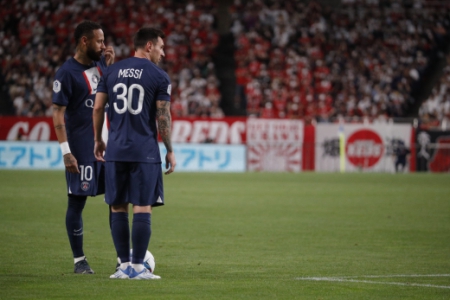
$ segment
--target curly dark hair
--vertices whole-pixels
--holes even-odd
[[[77,25],[77,26],[75,30],[74,35],[76,45],[78,45],[79,41],[80,41],[81,37],[85,36],[89,39],[93,37],[93,31],[101,28],[100,24],[97,23],[92,21],[86,20]]]

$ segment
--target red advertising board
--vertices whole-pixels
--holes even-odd
[[[0,117],[0,140],[8,140],[41,141],[57,140],[56,135],[53,129],[52,117],[36,117],[32,118],[22,117]]]
[[[206,143],[229,144],[246,144],[246,118],[230,118],[219,119],[205,119],[201,118],[195,119],[192,118],[178,119],[173,120],[172,139],[174,143]],[[34,118],[20,117],[0,117],[0,140],[22,140],[41,141],[58,140],[53,129],[53,122],[51,117]]]
[[[178,118],[173,121],[172,130],[172,141],[175,143],[205,143],[228,144],[245,144],[247,139],[246,136],[246,128],[247,118],[243,117],[226,117],[228,118],[216,119],[206,119],[200,118],[196,119],[188,118]]]

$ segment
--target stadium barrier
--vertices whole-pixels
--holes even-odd
[[[244,145],[228,145],[206,144],[174,144],[175,153],[177,161],[176,171],[203,172],[242,172],[246,171],[246,150]],[[40,170],[45,169],[64,170],[64,165],[62,156],[58,142],[52,141],[0,141],[0,169],[33,169]],[[166,151],[164,145],[160,142],[161,158],[163,162]],[[162,167],[164,168],[164,162]]]
[[[322,172],[396,172],[396,166],[403,166],[402,160],[406,160],[404,172],[450,172],[450,131],[418,130],[411,124],[379,123],[320,123],[313,125],[306,125],[300,120],[241,118],[207,119],[190,119],[174,119],[173,124],[173,135],[179,171],[235,172],[252,171],[287,172],[317,171]],[[57,145],[50,142],[56,141],[51,118],[0,117],[0,164],[0,168],[63,168]],[[37,142],[33,144],[23,143],[18,141]]]

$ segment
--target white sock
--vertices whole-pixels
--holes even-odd
[[[78,257],[74,258],[74,264],[75,264],[80,261],[84,260],[86,257],[84,256],[80,256],[82,257]]]
[[[139,273],[140,272],[144,270],[144,265],[142,264],[132,264],[133,269],[137,272]]]
[[[121,271],[122,270],[126,270],[127,268],[130,264],[130,262],[125,262],[127,263],[121,263],[120,266]]]

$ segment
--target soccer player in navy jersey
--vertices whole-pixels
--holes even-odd
[[[95,146],[94,152],[97,159],[105,162],[106,193],[105,200],[111,207],[111,231],[114,244],[121,263],[118,269],[110,278],[151,279],[160,279],[161,277],[153,274],[143,266],[143,260],[151,237],[151,219],[152,207],[164,205],[161,159],[157,137],[159,133],[167,151],[165,162],[166,174],[172,173],[177,165],[170,138],[171,132],[170,98],[171,86],[168,74],[157,66],[164,54],[164,33],[159,29],[143,27],[137,32],[134,38],[135,56],[113,64],[103,75],[98,87],[93,113]],[[107,147],[101,135],[106,103],[110,105],[107,113],[110,124]],[[133,216],[131,232],[128,217],[129,204],[133,205]],[[130,263],[130,234],[133,251]]]
[[[94,274],[86,259],[83,249],[83,228],[82,213],[88,196],[94,196],[104,193],[104,167],[102,162],[98,162],[92,152],[94,141],[92,114],[98,83],[106,68],[114,62],[115,55],[112,46],[106,47],[104,43],[104,34],[99,24],[91,21],[84,21],[76,27],[74,34],[76,45],[76,51],[74,56],[66,61],[57,71],[53,85],[53,121],[55,130],[61,149],[66,170],[66,177],[68,197],[68,206],[66,214],[66,227],[75,263],[74,272],[84,274]]]

